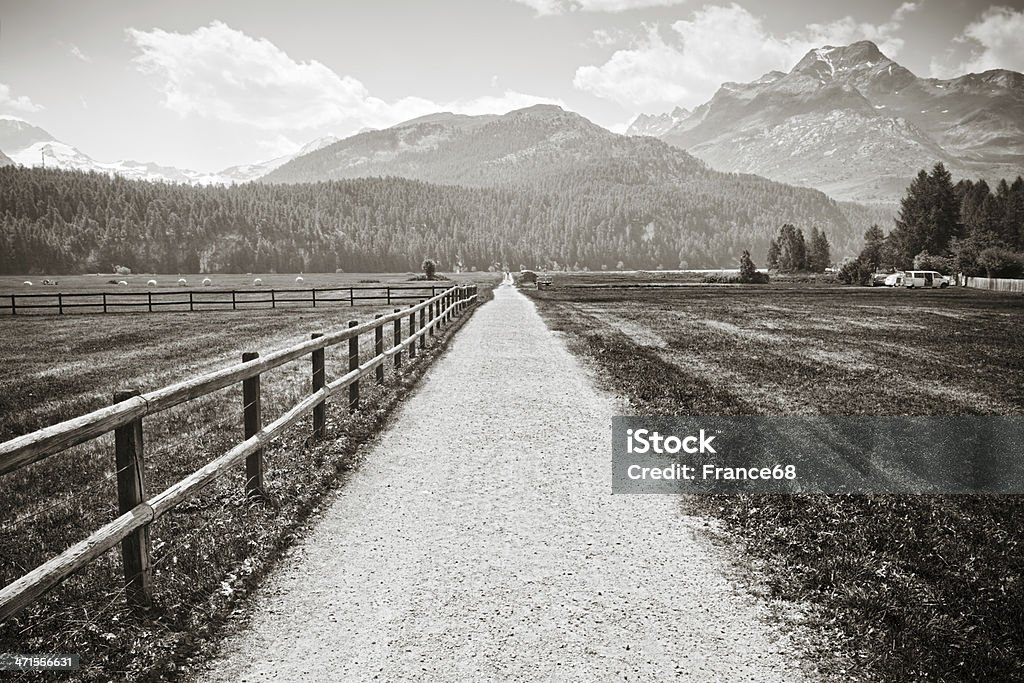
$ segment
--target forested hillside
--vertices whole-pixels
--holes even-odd
[[[631,168],[604,164],[601,171],[582,166],[579,174],[550,178],[549,191],[441,186],[400,178],[374,178],[291,185],[252,184],[230,187],[200,187],[140,182],[78,172],[0,167],[0,273],[109,272],[114,264],[145,272],[241,272],[396,271],[417,270],[424,257],[437,259],[442,269],[486,268],[497,262],[517,267],[590,267],[663,268],[733,266],[745,247],[762,259],[770,236],[784,223],[825,228],[838,256],[843,250],[834,232],[850,233],[851,227],[836,206],[813,191],[777,194],[778,185],[758,178],[740,179],[717,189],[629,183]],[[589,185],[602,172],[608,174],[608,183]]]

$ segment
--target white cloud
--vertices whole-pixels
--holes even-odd
[[[580,11],[617,13],[635,9],[672,6],[684,3],[687,0],[513,0],[534,9],[538,16],[557,15]]]
[[[134,61],[140,70],[159,79],[165,106],[183,116],[195,116],[232,123],[244,124],[271,131],[296,131],[330,126],[338,130],[388,126],[403,120],[442,110],[464,113],[500,113],[538,103],[561,103],[555,100],[509,91],[498,97],[490,96],[439,104],[425,98],[409,97],[390,102],[372,96],[364,85],[352,76],[341,76],[317,60],[296,61],[267,39],[255,39],[216,20],[189,33],[176,33],[155,29],[150,31],[128,30],[128,36],[139,51]]]
[[[1024,71],[1024,12],[1002,6],[989,7],[977,20],[968,25],[955,40],[970,46],[970,57],[955,66],[950,66],[934,58],[931,63],[931,70],[933,77],[948,78],[972,72],[981,72],[993,69],[1005,69]]]
[[[23,95],[17,96],[12,95],[10,87],[4,83],[0,83],[0,110],[4,110],[22,112],[28,113],[40,111],[43,107],[31,101],[29,97]]]
[[[632,42],[632,35],[625,31],[617,30],[597,29],[592,32],[591,36],[587,42],[602,47],[607,47],[620,44]]]
[[[696,76],[688,72],[689,60],[673,47],[666,44],[656,29],[652,28],[643,44],[635,48],[617,50],[603,66],[582,66],[577,69],[573,82],[575,87],[606,99],[610,99],[625,105],[680,101],[688,99],[692,94],[688,83]]]
[[[77,59],[84,62],[92,62],[91,58],[87,55],[76,45],[70,42],[67,46],[70,54]]]
[[[275,158],[295,153],[300,149],[302,145],[285,135],[278,133],[271,133],[269,137],[255,140],[255,145],[272,157]]]
[[[826,24],[809,24],[803,30],[780,36],[773,35],[766,30],[761,19],[736,3],[726,6],[705,6],[695,12],[692,20],[681,20],[672,24],[669,38],[665,39],[657,27],[649,27],[646,36],[636,45],[615,52],[604,65],[577,68],[574,87],[628,107],[675,104],[695,106],[707,100],[724,81],[751,81],[771,70],[788,70],[810,49],[827,44],[842,45],[864,39],[874,40],[888,56],[896,56],[904,42],[895,35],[906,15],[916,9],[920,3],[905,2],[893,14],[887,22],[877,25],[855,21],[851,16]]]

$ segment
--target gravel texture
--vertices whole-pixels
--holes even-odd
[[[736,583],[725,548],[713,545],[702,532],[703,520],[681,516],[676,496],[610,494],[610,419],[622,409],[614,397],[597,389],[586,371],[542,321],[531,302],[507,284],[459,331],[448,353],[435,364],[317,526],[262,589],[250,623],[227,641],[203,681],[326,680],[576,681],[601,680],[799,681],[803,671],[788,639],[767,619],[767,607]]]

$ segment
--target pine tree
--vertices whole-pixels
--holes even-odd
[[[824,231],[819,231],[816,227],[812,226],[808,248],[807,261],[807,267],[811,272],[820,273],[824,272],[829,265],[831,261],[830,245]]]
[[[873,272],[877,272],[881,266],[885,262],[886,248],[886,238],[883,231],[877,224],[873,224],[864,234],[864,246],[858,259],[863,266]]]
[[[757,275],[757,271],[756,266],[752,260],[749,250],[744,249],[740,258],[739,277],[741,283],[750,283],[755,282]]]
[[[767,267],[771,270],[779,270],[779,263],[780,251],[778,243],[775,238],[770,238],[767,256]]]

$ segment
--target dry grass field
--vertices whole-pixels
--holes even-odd
[[[214,482],[202,494],[157,521],[152,528],[155,607],[144,615],[125,608],[119,553],[111,551],[0,627],[0,651],[81,653],[81,680],[126,680],[169,676],[203,657],[203,644],[224,616],[235,609],[273,561],[315,515],[325,495],[340,484],[358,461],[360,445],[377,434],[389,413],[444,345],[439,342],[458,327],[457,323],[429,342],[427,352],[397,375],[388,366],[384,385],[365,379],[361,382],[361,411],[351,415],[340,400],[328,405],[328,437],[324,442],[308,443],[309,423],[304,421],[267,450],[266,477],[270,503],[249,503],[243,493],[244,470]],[[332,330],[394,309],[383,305],[333,308],[144,314],[0,316],[0,441],[109,405],[114,390],[132,388],[146,391],[240,361],[242,351],[268,352],[306,340],[312,332]],[[0,478],[0,583],[7,584],[118,515],[112,435],[107,435]],[[144,419],[147,492],[152,496],[243,440],[241,386],[221,391]],[[262,375],[263,420],[268,423],[310,391],[310,360],[300,359]],[[327,349],[327,382],[347,372],[347,343]],[[373,336],[364,334],[359,348],[362,360],[372,356]]]
[[[575,281],[567,277],[548,290],[530,291],[551,326],[564,332],[572,348],[590,360],[610,388],[628,398],[636,415],[1023,415],[1024,405],[1024,297],[960,289],[921,291],[791,285],[657,288],[567,287]],[[759,567],[776,597],[812,607],[820,624],[837,628],[850,668],[840,676],[851,680],[1019,680],[1024,660],[1024,507],[1018,497],[806,496],[733,496],[682,500],[687,511],[718,516],[744,547],[753,565]]]

